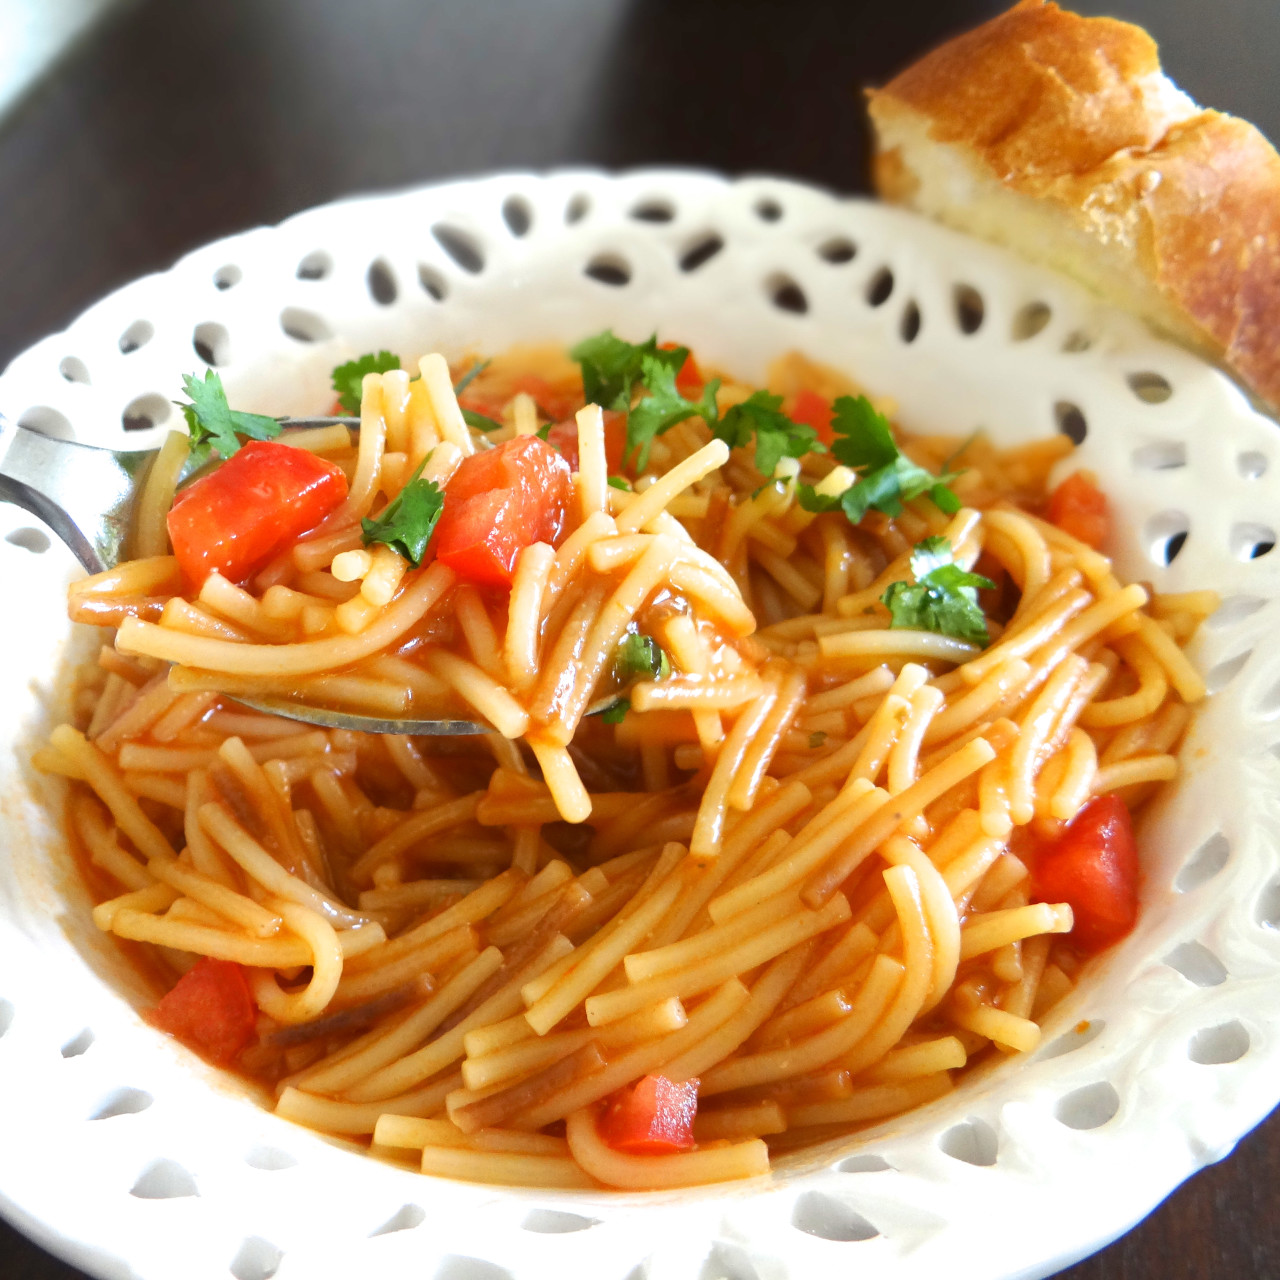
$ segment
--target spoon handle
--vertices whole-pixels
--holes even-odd
[[[134,492],[154,451],[117,452],[50,437],[0,418],[0,500],[11,502],[43,520],[67,546],[90,574],[115,566],[123,556]]]
[[[12,425],[0,414],[0,500],[18,505],[46,523],[91,574],[112,568],[124,558],[134,497],[157,450],[115,451],[48,436],[19,425]],[[359,418],[282,419],[286,431],[336,424],[358,427]]]

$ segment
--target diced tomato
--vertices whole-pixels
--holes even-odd
[[[151,1014],[151,1024],[178,1039],[215,1064],[224,1065],[231,1063],[255,1035],[257,1013],[243,969],[238,963],[205,957],[182,977]]]
[[[828,446],[833,443],[834,437],[831,421],[833,411],[831,401],[808,389],[803,389],[796,396],[790,415],[793,421],[811,426],[815,430],[820,441]]]
[[[1050,522],[1077,539],[1096,549],[1107,541],[1110,531],[1109,507],[1106,497],[1097,487],[1089,473],[1078,470],[1069,476],[1050,494],[1047,516]]]
[[[241,582],[297,537],[311,529],[343,502],[349,489],[342,469],[307,451],[276,442],[250,441],[214,471],[179,492],[166,519],[173,550],[185,577],[198,588],[214,570],[235,582]]]
[[[1085,952],[1098,952],[1128,934],[1136,922],[1138,907],[1138,857],[1128,810],[1121,798],[1109,793],[1088,802],[1054,843],[1040,847],[1033,861],[1032,887],[1034,900],[1069,903],[1074,913],[1073,941]]]
[[[631,1087],[622,1089],[609,1103],[600,1120],[599,1130],[606,1143],[615,1150],[631,1154],[660,1155],[690,1150],[695,1144],[692,1129],[696,1113],[699,1081],[695,1079],[677,1084],[665,1077],[648,1075]]]
[[[535,436],[520,436],[466,458],[446,486],[444,507],[433,540],[437,560],[470,582],[503,588],[510,585],[518,552],[535,541],[554,543],[562,533],[572,487],[569,465],[557,451]]]
[[[676,383],[677,390],[687,397],[692,393],[700,393],[706,381],[699,368],[694,355],[690,351],[677,374]],[[659,343],[660,349],[669,351],[677,349],[680,344],[672,342]]]
[[[623,468],[626,440],[625,414],[617,411],[606,410],[603,414],[607,468],[610,474],[620,474]],[[578,429],[574,417],[553,426],[547,434],[547,439],[564,457],[572,471],[576,472],[579,468]]]

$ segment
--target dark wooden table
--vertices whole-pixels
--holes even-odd
[[[216,0],[136,0],[91,34],[0,128],[0,365],[111,289],[208,240],[347,194],[503,168],[588,163],[615,169],[662,162],[789,175],[844,191],[865,191],[867,142],[858,89],[882,80],[935,42],[1000,10],[999,0],[719,0]],[[1120,1242],[1062,1274],[1072,1280],[1258,1280],[1280,1276],[1280,1116],[1273,1116],[1225,1162],[1201,1173]],[[1280,139],[1279,4],[1274,0],[1087,0],[1076,7],[1139,20],[1161,41],[1167,70],[1198,99],[1248,117]],[[7,1280],[75,1280],[81,1273],[50,1257],[0,1222],[0,1276]],[[957,1259],[957,1275],[982,1279]]]

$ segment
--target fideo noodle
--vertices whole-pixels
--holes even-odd
[[[708,411],[660,431],[624,479],[613,440],[624,412],[583,406],[578,370],[558,352],[514,352],[487,365],[458,403],[443,359],[365,376],[358,444],[341,426],[286,438],[342,472],[346,493],[318,526],[278,548],[245,579],[183,580],[164,531],[187,441],[171,436],[141,498],[135,559],[71,587],[71,617],[118,628],[78,684],[74,723],[57,728],[37,764],[71,779],[69,814],[105,931],[150,947],[169,984],[206,983],[185,1005],[184,1039],[273,1089],[279,1115],[419,1161],[424,1172],[480,1181],[560,1187],[670,1187],[764,1174],[770,1155],[942,1097],[969,1063],[1035,1048],[1043,1015],[1071,989],[1082,961],[1133,923],[1111,917],[1113,829],[1177,773],[1175,751],[1204,685],[1181,648],[1217,602],[1208,591],[1161,598],[1117,581],[1105,556],[1067,531],[1089,528],[1049,503],[1047,474],[1072,448],[1062,437],[1000,452],[985,441],[907,440],[902,466],[949,472],[955,503],[929,491],[850,520],[845,493],[869,474],[811,450],[758,473],[760,443],[712,435],[751,388],[722,384]],[[440,528],[417,565],[403,545],[361,535],[412,482],[435,481],[449,510],[458,477],[538,432],[544,417],[561,419],[563,511],[520,544],[503,583],[445,564]],[[639,1151],[612,1140],[606,1111],[646,1077],[698,1084],[691,1147]],[[288,698],[382,717],[444,715],[493,725],[486,736],[440,739],[323,730],[244,708],[236,696]],[[789,356],[770,378],[789,415],[850,389],[830,372]],[[241,980],[248,1026],[226,1031],[226,994],[200,956]]]

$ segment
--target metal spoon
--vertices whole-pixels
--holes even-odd
[[[121,559],[131,523],[134,497],[157,450],[115,451],[50,437],[21,426],[13,426],[0,414],[0,501],[11,502],[39,518],[57,534],[91,575],[115,566]],[[232,700],[260,711],[319,726],[382,734],[435,735],[474,735],[492,731],[484,726],[467,720],[415,719],[383,719],[272,699],[237,697]],[[319,417],[281,420],[286,431],[341,424],[358,429],[358,417]]]

